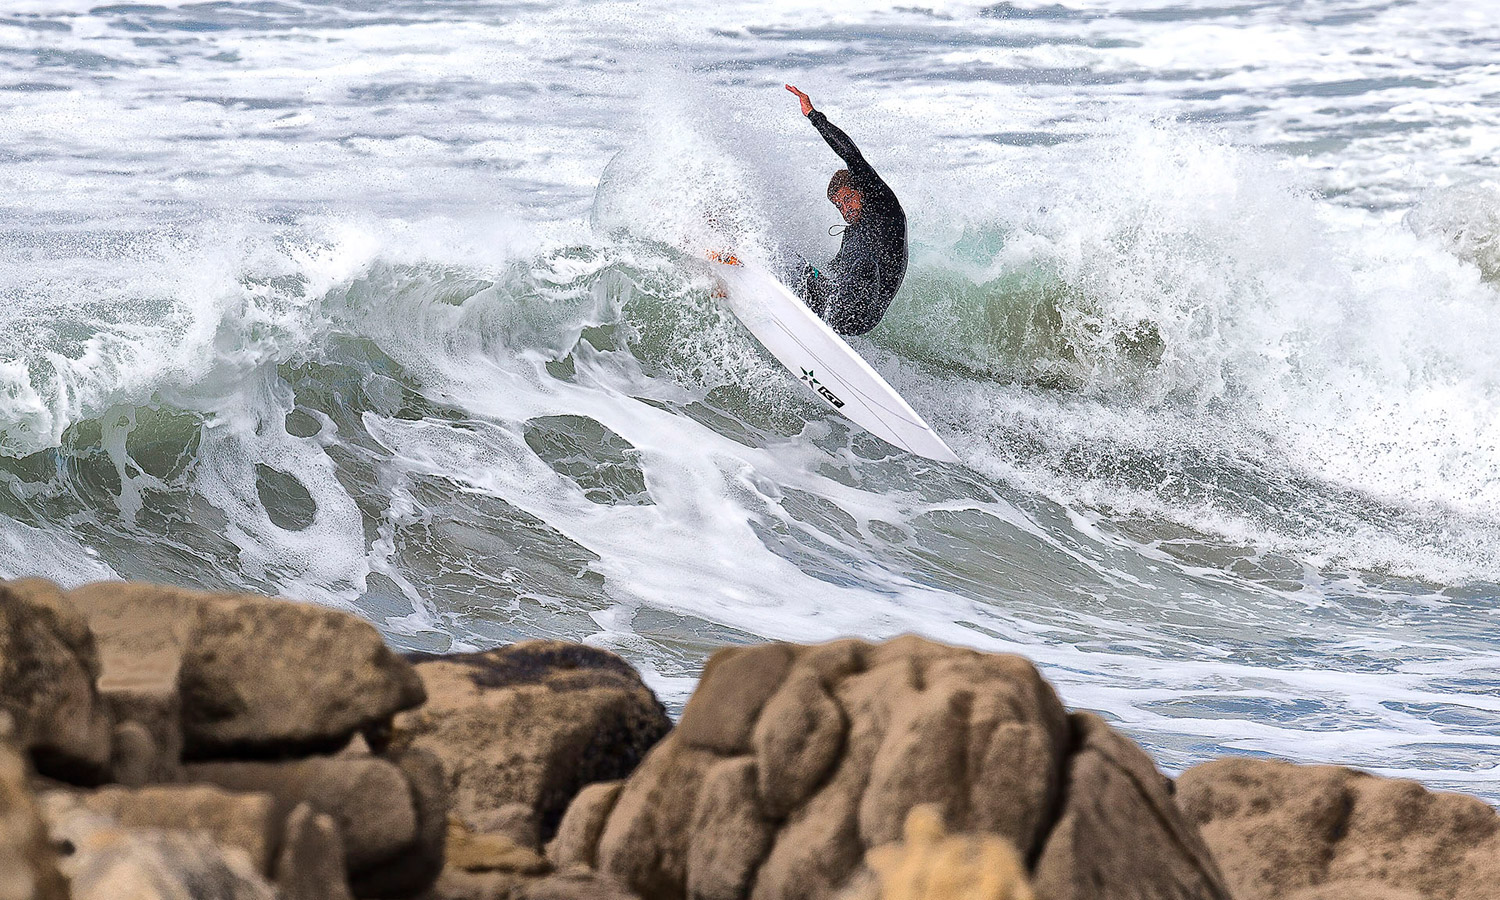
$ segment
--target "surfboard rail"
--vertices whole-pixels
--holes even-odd
[[[905,451],[936,461],[954,463],[961,461],[923,418],[857,353],[836,332],[772,274],[727,254],[709,253],[709,258],[724,288],[723,301],[758,341],[823,403],[868,432]]]

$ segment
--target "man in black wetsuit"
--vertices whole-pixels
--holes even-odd
[[[906,216],[899,202],[884,180],[875,172],[849,137],[812,106],[809,96],[788,83],[785,88],[799,98],[801,110],[848,168],[833,173],[827,195],[847,223],[839,252],[821,271],[805,263],[795,288],[806,303],[841,335],[864,335],[878,324],[903,280],[908,263]]]

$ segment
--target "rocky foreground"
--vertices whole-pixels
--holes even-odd
[[[1137,745],[1089,712],[1069,712],[1028,660],[902,638],[881,644],[764,645],[717,652],[676,728],[635,672],[617,656],[586,646],[536,640],[475,654],[400,657],[360,618],[283,600],[112,582],[63,591],[45,580],[0,583],[0,900],[345,900],[352,897],[440,900],[576,900],[791,898],[978,900],[1153,898],[1276,900],[1500,899],[1500,817],[1485,802],[1343,768],[1224,758],[1167,779]]]

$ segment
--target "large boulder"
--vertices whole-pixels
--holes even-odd
[[[676,729],[623,781],[591,784],[572,803],[547,853],[557,869],[589,867],[645,898],[818,900],[868,888],[867,863],[879,874],[882,854],[869,852],[900,841],[911,810],[925,806],[941,830],[973,836],[972,850],[1007,845],[1032,866],[1033,889],[1038,900],[1228,900],[1213,859],[1170,800],[1169,785],[1139,748],[1090,714],[1069,715],[1030,661],[904,637],[877,645],[850,640],[815,646],[775,644],[721,651],[712,658]],[[919,852],[908,874],[926,871]]]
[[[1199,828],[1238,900],[1315,900],[1352,897],[1374,900],[1486,900],[1500,895],[1500,819],[1490,805],[1466,795],[1430,791],[1411,781],[1382,778],[1338,766],[1304,766],[1276,760],[1229,758],[1191,768],[1178,779],[1176,802]]]
[[[274,874],[281,900],[353,900],[346,879],[346,865],[341,836],[332,816],[316,811],[310,804],[300,803],[287,817]]]
[[[76,608],[48,581],[27,580],[0,584],[0,710],[11,715],[19,742],[28,750],[38,770],[49,776],[81,783],[97,783],[109,775],[112,720],[95,687],[100,665],[91,633]]]
[[[271,796],[279,819],[286,819],[303,803],[315,813],[327,816],[337,832],[350,884],[356,897],[404,897],[418,894],[432,883],[441,871],[447,828],[447,801],[443,774],[436,760],[417,749],[392,759],[353,754],[278,762],[219,762],[186,765],[183,775],[194,782],[212,784],[234,792],[262,793]]]
[[[69,900],[68,886],[57,869],[57,862],[44,822],[28,785],[29,768],[22,752],[12,737],[9,716],[0,712],[0,900]]]
[[[1036,894],[1047,900],[1129,900],[1133,898],[1197,898],[1229,900],[1230,894],[1214,859],[1195,828],[1175,809],[1170,781],[1160,773],[1141,748],[1093,714],[1073,714],[1073,747],[1067,765],[1067,792],[1060,815],[1046,841],[1033,873]]]
[[[94,791],[54,791],[44,794],[48,816],[58,821],[80,813],[89,814],[122,829],[145,829],[199,833],[221,848],[237,851],[256,873],[269,876],[282,829],[282,818],[278,817],[271,798],[267,794],[230,792],[204,785],[157,785],[136,789],[110,786]]]
[[[140,722],[165,756],[174,760],[179,743],[181,755],[189,759],[254,756],[279,757],[338,750],[358,731],[382,731],[397,712],[419,705],[425,697],[416,671],[387,646],[375,628],[357,617],[323,607],[249,595],[201,592],[157,585],[102,582],[74,589],[65,596],[83,615],[96,638],[102,662],[99,688],[118,705],[120,717]]]
[[[583,645],[541,640],[515,644],[485,652],[439,656],[411,655],[426,688],[428,703],[397,718],[394,746],[423,748],[438,756],[447,772],[455,813],[475,832],[503,832],[527,845],[550,838],[570,801],[586,784],[625,777],[671,726],[664,708],[631,667],[614,654]]]
[[[103,890],[112,878],[128,878],[130,884],[150,884],[165,897],[179,888],[220,889],[256,897],[266,878],[273,879],[279,900],[350,900],[341,837],[333,820],[303,802],[284,815],[284,807],[267,793],[226,791],[212,786],[181,784],[129,789],[113,786],[93,791],[57,790],[46,792],[41,800],[56,831],[70,841],[82,837],[87,860],[68,862],[71,870]],[[219,894],[192,894],[193,900],[217,900]],[[204,853],[205,841],[215,849]]]
[[[218,845],[206,832],[122,827],[116,819],[89,809],[60,791],[42,798],[53,841],[66,849],[60,867],[70,883],[73,900],[277,900],[277,892],[242,849]]]
[[[1055,694],[1026,659],[987,654],[907,637],[876,645],[852,640],[817,646],[774,644],[720,651],[711,660],[677,727],[622,785],[599,785],[579,795],[548,852],[558,866],[588,865],[641,895],[656,898],[833,898],[861,869],[867,850],[900,840],[910,810],[931,803],[948,829],[997,835],[1028,857],[1041,851],[1061,797],[1070,733],[1066,714]]]

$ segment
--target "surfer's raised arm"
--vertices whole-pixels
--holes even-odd
[[[853,174],[875,176],[874,172],[859,149],[843,130],[832,124],[822,112],[815,109],[808,95],[788,83],[785,88],[799,98],[803,115],[807,117],[830,147],[845,163]]]

